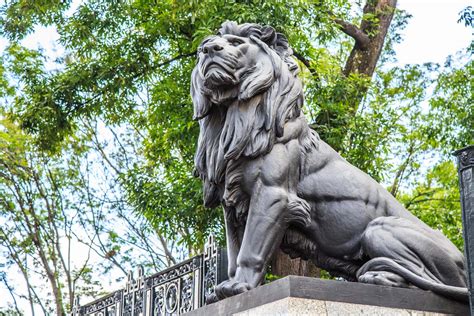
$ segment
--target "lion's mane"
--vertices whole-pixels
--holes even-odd
[[[239,25],[234,22],[224,22],[217,36],[227,34],[250,38],[254,45],[258,45],[268,59],[262,62],[271,62],[271,67],[264,67],[259,64],[249,69],[239,83],[236,92],[230,92],[222,88],[208,89],[205,85],[197,65],[192,74],[191,93],[194,105],[194,117],[199,120],[200,132],[195,159],[196,173],[204,182],[204,202],[207,207],[215,207],[224,199],[226,204],[235,207],[237,203],[249,203],[239,190],[237,185],[241,176],[239,161],[245,158],[255,158],[270,152],[277,139],[283,136],[285,123],[299,118],[303,100],[302,84],[297,77],[300,68],[292,57],[292,51],[285,36],[277,32],[271,27],[254,24],[245,24]],[[239,209],[245,209],[245,205],[240,205]]]

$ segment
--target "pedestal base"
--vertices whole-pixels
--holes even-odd
[[[293,276],[289,276],[257,288],[253,290],[192,311],[186,315],[204,316],[231,315],[239,316],[262,315],[403,315],[469,315],[469,305],[463,303],[447,299],[430,292],[417,289],[407,289],[347,282],[323,280],[312,278]]]

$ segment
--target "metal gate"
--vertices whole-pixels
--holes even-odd
[[[124,289],[119,290],[81,307],[77,297],[72,312],[72,316],[147,316],[170,315],[179,315],[205,305],[206,296],[213,293],[215,285],[227,279],[227,258],[225,250],[217,247],[214,237],[210,236],[205,246],[204,253],[182,262],[174,266],[150,276],[144,277],[143,268],[139,266],[137,278],[130,272]]]

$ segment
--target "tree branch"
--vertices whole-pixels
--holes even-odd
[[[157,64],[157,67],[161,67],[165,65],[169,64],[177,60],[184,58],[195,56],[197,53],[197,51],[194,51],[190,53],[181,54],[174,57],[161,63]]]
[[[168,260],[169,261],[170,261],[174,264],[176,264],[176,260],[172,254],[172,253],[168,247],[168,246],[165,240],[158,230],[155,230],[156,233],[163,247],[163,249],[165,253]]]
[[[405,172],[415,152],[415,144],[412,142],[409,146],[408,150],[408,154],[406,158],[397,171],[395,178],[390,190],[390,193],[395,197],[397,196],[398,190],[400,186],[400,182],[402,181],[404,172]]]
[[[310,73],[316,77],[318,77],[318,75],[315,69],[311,67],[310,61],[309,61],[303,56],[297,52],[295,51],[293,51],[293,56],[303,63],[310,72]]]
[[[359,46],[361,50],[365,50],[369,47],[370,41],[369,36],[358,27],[357,26],[353,24],[337,18],[334,18],[334,21],[340,26],[342,31],[346,34],[350,36],[355,39],[356,42]]]
[[[14,289],[9,283],[6,277],[6,273],[3,272],[1,276],[1,278],[6,287],[9,292],[11,297],[12,297],[14,304],[15,311],[16,311],[18,315],[22,315],[21,311],[19,309],[17,301],[15,296]]]
[[[101,95],[102,94],[98,93],[83,102],[79,102],[75,104],[71,107],[66,110],[66,114],[70,115],[82,108],[83,108],[91,103],[100,97]],[[154,66],[157,68],[167,65],[175,61],[185,58],[194,56],[197,54],[197,50],[192,52],[183,54],[180,54],[170,59],[157,64]],[[141,71],[134,75],[134,79],[144,75],[147,68],[148,67],[143,67],[142,71]]]

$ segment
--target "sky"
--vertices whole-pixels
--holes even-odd
[[[443,63],[448,55],[453,54],[460,50],[467,48],[473,39],[473,30],[461,23],[457,23],[458,17],[458,13],[466,7],[473,4],[473,0],[399,0],[397,8],[408,11],[413,16],[403,33],[404,35],[404,41],[395,47],[399,65],[418,63],[432,62]]]
[[[408,12],[413,16],[405,29],[402,33],[405,41],[395,46],[398,62],[394,65],[401,66],[407,64],[431,62],[443,63],[448,55],[453,54],[468,47],[473,38],[473,29],[468,28],[461,23],[457,23],[459,12],[466,7],[473,4],[471,0],[399,0],[397,7]],[[22,44],[30,48],[42,47],[47,50],[48,55],[58,57],[62,55],[63,51],[61,47],[55,45],[54,43],[59,37],[55,29],[42,27],[34,34],[27,37]],[[0,307],[6,306],[2,297],[8,297],[7,293],[4,289],[0,288]],[[6,47],[6,41],[0,38],[0,52]],[[22,304],[27,312],[28,304]],[[49,65],[54,68],[54,63]]]
[[[453,54],[462,49],[465,49],[473,39],[473,34],[474,30],[467,27],[462,23],[457,23],[459,12],[468,6],[473,4],[473,0],[398,0],[397,9],[405,10],[413,16],[410,20],[407,27],[402,33],[405,41],[395,46],[398,60],[397,65],[401,66],[407,64],[431,62],[443,63],[448,55]],[[60,38],[55,29],[51,27],[40,27],[35,33],[27,37],[23,40],[22,44],[29,48],[33,49],[41,47],[46,49],[49,56],[58,57],[62,55],[64,51],[61,47],[54,43]],[[7,43],[5,39],[0,38],[0,52],[4,49]],[[78,1],[74,1],[70,11],[73,12],[78,5]],[[53,63],[49,66],[53,67]]]

